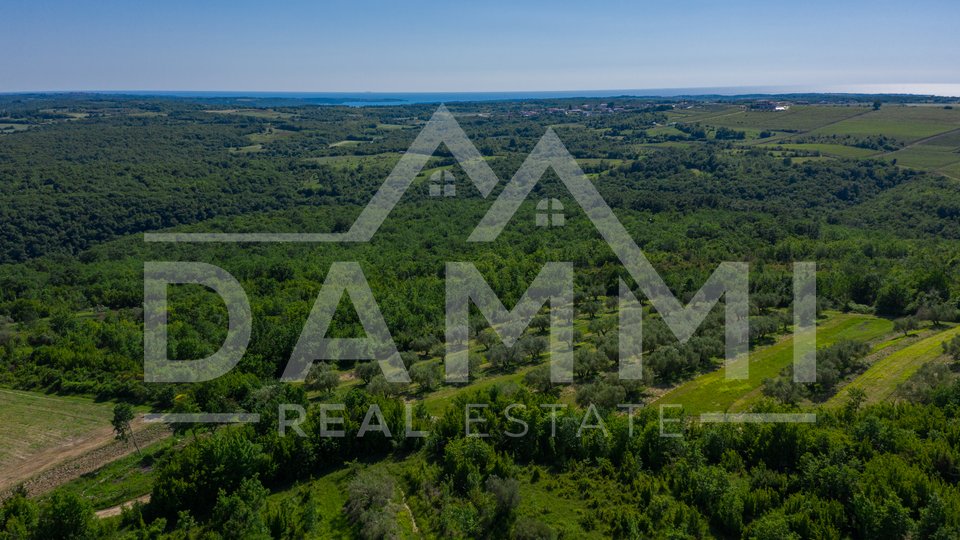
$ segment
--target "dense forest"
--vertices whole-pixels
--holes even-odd
[[[634,281],[554,173],[548,172],[496,242],[478,244],[465,241],[499,191],[548,128],[552,127],[679,300],[689,301],[722,261],[749,262],[750,347],[757,352],[788,338],[793,322],[792,262],[817,261],[818,315],[861,314],[893,322],[904,338],[952,329],[960,307],[960,198],[955,179],[882,157],[814,159],[798,150],[772,149],[758,142],[779,136],[815,145],[802,128],[713,126],[709,116],[686,122],[680,112],[727,106],[750,115],[754,97],[718,102],[628,98],[461,104],[448,106],[502,183],[485,200],[443,146],[368,244],[145,243],[142,232],[341,232],[347,230],[436,106],[357,107],[281,102],[81,96],[0,96],[0,123],[25,126],[0,138],[0,385],[15,389],[95,398],[165,412],[255,412],[263,419],[249,426],[176,426],[178,445],[151,455],[152,497],[114,519],[95,520],[89,502],[67,490],[36,498],[15,490],[0,506],[0,538],[301,538],[305,537],[576,538],[580,534],[617,538],[957,538],[960,534],[960,384],[955,375],[960,339],[943,343],[943,355],[901,383],[894,402],[877,403],[840,388],[865,371],[876,342],[845,340],[819,348],[816,384],[793,383],[790,371],[764,381],[753,412],[817,411],[816,424],[707,424],[681,409],[676,419],[680,437],[663,436],[662,411],[653,405],[626,412],[620,403],[650,404],[663,392],[723,367],[724,305],[721,300],[692,339],[681,344],[649,303],[643,307],[643,380],[618,379],[617,295],[620,281]],[[238,367],[220,378],[190,385],[143,382],[143,268],[146,261],[202,261],[221,267],[237,279],[251,301],[253,337]],[[562,386],[549,383],[546,307],[512,348],[503,345],[478,310],[470,312],[470,384],[443,382],[445,269],[448,261],[472,261],[505,306],[514,306],[547,261],[572,261],[575,269],[575,383]],[[332,262],[358,261],[413,383],[390,383],[370,361],[317,362],[302,385],[279,382]],[[179,361],[206,357],[223,343],[227,316],[223,302],[204,286],[171,286],[167,354]],[[330,328],[330,337],[362,337],[365,330],[345,297]],[[809,111],[872,111],[875,97],[823,97]],[[307,412],[303,436],[277,433],[279,405],[301,405]],[[562,202],[564,227],[537,226],[538,200]],[[327,437],[323,404],[343,404],[343,437]],[[575,524],[557,524],[537,513],[558,502],[574,504]],[[896,151],[902,145],[854,135],[840,141],[854,148]],[[431,196],[437,170],[453,175],[457,198]],[[342,498],[332,514],[315,483],[330,477]],[[473,411],[487,437],[466,436],[466,404],[483,405]],[[411,428],[429,432],[425,437],[399,437]]]

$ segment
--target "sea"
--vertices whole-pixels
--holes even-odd
[[[161,96],[203,99],[224,99],[241,100],[245,98],[260,100],[269,99],[303,101],[316,104],[359,106],[381,106],[461,102],[505,101],[570,98],[655,97],[708,96],[741,96],[819,93],[862,94],[905,94],[950,97],[960,97],[960,84],[861,84],[857,85],[808,86],[751,86],[672,88],[584,90],[546,91],[458,92],[309,92],[227,91],[114,90],[75,91],[86,93],[145,96]],[[56,93],[76,93],[60,91]]]

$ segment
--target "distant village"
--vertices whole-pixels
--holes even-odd
[[[634,104],[605,103],[589,103],[562,105],[528,103],[520,110],[514,113],[524,117],[533,117],[544,115],[579,116],[585,117],[626,112],[634,110],[649,110],[650,103]],[[742,104],[743,108],[748,110],[778,112],[790,110],[793,103],[783,101],[761,100],[756,100]],[[702,101],[680,102],[664,105],[665,108],[682,109],[689,109],[704,105]]]
[[[616,113],[628,111],[637,108],[618,105],[612,105],[608,103],[603,103],[595,104],[585,103],[580,105],[570,105],[565,107],[553,106],[549,106],[540,108],[524,109],[520,112],[521,115],[527,117],[537,116],[543,114],[548,114],[574,116],[589,116]]]

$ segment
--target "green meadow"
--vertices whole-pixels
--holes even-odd
[[[919,340],[880,359],[826,403],[831,406],[836,406],[845,402],[846,392],[852,389],[861,389],[866,393],[866,403],[876,403],[889,399],[901,384],[908,380],[921,366],[943,356],[942,343],[960,334],[960,325]]]
[[[769,346],[757,348],[749,353],[749,379],[726,379],[724,368],[698,377],[667,392],[655,400],[651,405],[681,405],[686,413],[693,414],[708,412],[725,412],[729,410],[742,410],[748,407],[754,399],[760,395],[760,389],[765,379],[774,377],[793,362],[793,338],[788,336]],[[868,341],[878,338],[892,331],[892,323],[888,320],[867,315],[830,313],[817,327],[817,344],[818,348],[846,339]]]

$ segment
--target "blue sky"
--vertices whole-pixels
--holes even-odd
[[[528,1],[411,2],[267,1],[3,0],[0,9],[0,91],[77,90],[410,91],[522,91],[782,85],[827,86],[887,83],[960,83],[960,3],[953,0],[900,2],[851,0],[737,1],[710,0],[550,2]]]

